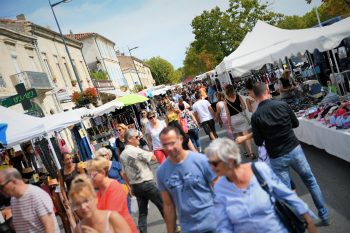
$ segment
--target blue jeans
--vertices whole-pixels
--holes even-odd
[[[198,133],[198,128],[193,128],[195,129],[189,129],[187,134],[190,138],[193,144],[194,145],[198,148],[202,146],[201,145],[200,139]]]
[[[291,184],[291,180],[289,171],[289,167],[292,167],[299,175],[308,189],[311,195],[315,205],[318,211],[318,216],[323,220],[328,220],[329,214],[327,209],[324,204],[324,200],[323,195],[317,182],[312,172],[308,162],[302,149],[300,145],[296,147],[290,152],[280,157],[274,159],[270,159],[271,167],[272,169],[285,185],[290,188]]]

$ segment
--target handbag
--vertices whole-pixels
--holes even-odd
[[[240,111],[238,110],[227,101],[227,99],[225,99],[225,102],[232,108],[236,111],[240,113],[238,114],[240,114],[245,118],[249,125],[251,125],[251,121],[244,111]],[[235,97],[238,98],[239,98],[239,96]]]
[[[282,199],[275,195],[274,195],[273,191],[271,192],[266,182],[262,176],[260,174],[255,165],[255,163],[252,163],[252,170],[260,185],[263,190],[269,195],[271,203],[273,204],[275,212],[281,221],[290,233],[304,233],[307,227],[307,224],[304,218],[302,218],[291,208],[289,204]],[[272,197],[276,198],[275,199],[275,202],[273,202]]]

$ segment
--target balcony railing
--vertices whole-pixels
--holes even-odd
[[[101,91],[104,90],[114,90],[115,88],[112,81],[110,80],[93,80],[94,87],[98,89],[97,90]]]
[[[53,89],[54,88],[52,84],[49,79],[48,75],[46,73],[42,72],[25,71],[20,73],[12,75],[10,77],[13,84],[16,85],[20,83],[24,83],[26,89],[34,88],[35,89],[43,91],[48,91]]]

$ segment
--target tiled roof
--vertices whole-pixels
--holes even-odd
[[[82,40],[96,33],[79,33],[77,34],[67,34],[64,36],[72,39],[81,40]]]

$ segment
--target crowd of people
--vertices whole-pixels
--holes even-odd
[[[221,90],[214,85],[202,83],[193,83],[178,89],[159,99],[149,111],[142,110],[140,121],[141,129],[136,129],[119,123],[115,129],[119,135],[115,143],[116,151],[105,148],[97,150],[93,159],[88,161],[86,167],[81,169],[73,160],[72,156],[66,152],[63,157],[63,167],[58,173],[58,182],[50,181],[51,193],[23,182],[20,174],[14,167],[0,171],[0,191],[4,194],[12,197],[11,204],[15,232],[60,232],[54,213],[54,208],[63,212],[61,217],[66,232],[122,232],[147,232],[148,201],[154,203],[164,220],[168,233],[183,232],[205,233],[242,232],[289,232],[289,229],[275,210],[275,199],[283,199],[307,225],[308,232],[318,232],[312,219],[318,218],[297,195],[290,177],[289,168],[293,168],[299,175],[309,190],[317,209],[322,224],[329,225],[329,214],[324,202],[322,193],[293,130],[298,124],[298,120],[286,102],[271,99],[269,88],[265,83],[254,83],[248,80],[246,86],[248,97],[244,97],[237,93],[233,85],[227,85]],[[136,225],[131,216],[131,207],[132,197],[136,197],[138,208],[138,224]],[[211,141],[207,148],[203,148],[199,136],[201,128]],[[216,128],[217,124],[225,130],[225,135],[219,138]],[[151,163],[159,163],[155,177],[151,168]],[[269,193],[260,185],[261,176],[265,180]],[[253,162],[242,163],[242,155]]]

